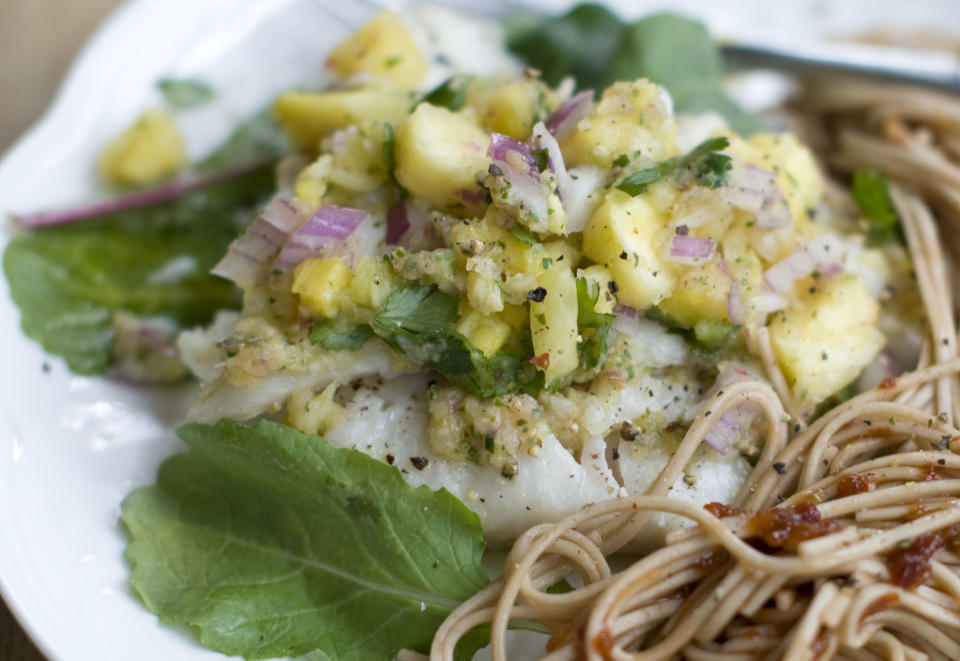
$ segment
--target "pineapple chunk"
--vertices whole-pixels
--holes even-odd
[[[885,345],[885,338],[878,328],[879,306],[869,293],[859,276],[843,273],[823,282],[812,294],[804,293],[801,298],[781,313],[776,314],[768,326],[775,356],[795,395],[807,405],[816,405],[852,381]]]
[[[346,77],[360,73],[367,73],[379,78],[387,78],[398,87],[408,89],[414,88],[427,71],[427,63],[413,38],[398,15],[391,11],[382,11],[367,24],[333,49],[326,62],[341,76]]]
[[[545,383],[549,386],[571,373],[578,365],[577,343],[578,339],[578,314],[576,281],[572,272],[561,265],[549,268],[538,278],[538,283],[545,291],[545,295],[540,301],[530,300],[530,326],[535,357],[546,355],[545,362],[539,366],[545,371]]]
[[[98,167],[102,176],[111,183],[123,185],[144,185],[173,174],[185,164],[186,158],[184,145],[176,125],[172,118],[160,112],[147,110],[143,113],[136,123],[112,141],[101,154],[98,160]]]
[[[794,221],[801,232],[811,224],[806,211],[817,205],[823,196],[825,187],[824,179],[810,150],[799,142],[795,136],[789,133],[777,134],[762,133],[751,136],[747,143],[761,155],[754,163],[761,168],[775,172],[777,176],[777,184],[784,194]]]
[[[728,302],[731,289],[731,279],[720,260],[715,258],[709,262],[691,268],[683,275],[671,296],[658,304],[661,310],[681,322],[692,327],[699,321],[704,319],[719,320],[728,320]]]
[[[340,310],[342,303],[341,294],[349,287],[351,276],[349,268],[343,260],[336,258],[309,258],[300,263],[295,270],[291,291],[299,295],[301,303],[311,311],[329,318],[335,317]]]
[[[654,245],[657,234],[666,224],[665,218],[654,209],[642,196],[632,197],[618,190],[614,190],[607,194],[603,204],[590,218],[583,232],[583,249],[586,256],[610,271],[619,286],[618,298],[623,304],[642,310],[658,303],[672,292],[675,284],[675,276],[660,260],[658,246]]]
[[[398,123],[407,116],[412,98],[409,92],[398,90],[362,88],[354,90],[317,93],[288,92],[280,96],[274,104],[274,112],[288,137],[298,148],[315,149],[322,138],[331,132],[365,120],[379,120],[391,123]]]
[[[675,155],[677,151],[675,142],[676,126],[664,102],[660,87],[644,79],[631,82],[618,82],[605,90],[601,99],[592,113],[578,123],[577,128],[566,137],[561,146],[567,166],[588,164],[608,168],[617,157],[624,153],[630,157],[641,155],[658,161]]]
[[[481,113],[484,126],[496,132],[524,141],[529,138],[533,124],[537,121],[539,108],[538,99],[542,98],[544,92],[535,80],[526,79],[514,81],[500,87],[489,96]]]
[[[436,207],[467,216],[479,215],[483,208],[483,193],[477,181],[484,176],[490,163],[486,155],[490,140],[488,133],[465,115],[453,113],[444,108],[422,103],[398,129],[396,139],[396,176],[401,185],[416,196],[422,197]]]
[[[350,284],[350,297],[357,305],[377,310],[382,308],[390,294],[398,283],[398,279],[389,263],[380,258],[364,255],[358,259]]]
[[[296,196],[314,210],[320,207],[327,192],[330,174],[332,170],[334,157],[330,154],[323,154],[315,161],[301,171],[295,180],[294,189]]]
[[[486,315],[466,305],[460,305],[466,310],[461,310],[461,317],[456,326],[456,330],[463,335],[487,357],[491,357],[499,351],[508,338],[511,332],[511,326],[498,315]]]

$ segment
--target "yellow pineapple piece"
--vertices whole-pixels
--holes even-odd
[[[400,17],[394,11],[382,11],[363,27],[333,49],[328,58],[328,63],[341,77],[347,77],[360,73],[367,73],[380,78],[387,78],[397,87],[411,89],[417,85],[427,71],[427,62],[410,33],[404,25]]]
[[[102,176],[111,183],[126,185],[145,185],[167,177],[183,167],[186,161],[185,148],[177,126],[171,117],[161,112],[149,110],[144,112],[134,124],[111,142],[99,156],[98,168]]]
[[[301,303],[310,310],[325,317],[334,318],[340,310],[342,305],[341,295],[348,288],[351,278],[350,269],[343,260],[336,258],[309,258],[300,263],[295,270],[291,291],[299,295]]]

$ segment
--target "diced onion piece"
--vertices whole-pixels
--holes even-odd
[[[756,219],[757,227],[769,229],[787,226],[793,221],[784,196],[777,183],[775,173],[760,168],[753,165],[749,165],[736,172],[728,186],[723,189],[722,194],[732,206],[752,212]]]
[[[668,260],[694,266],[709,261],[715,256],[717,243],[713,239],[699,238],[687,235],[674,235],[671,239]]]
[[[275,268],[282,270],[290,270],[307,258],[315,256],[345,241],[370,214],[366,211],[336,206],[323,206],[298,230],[294,233],[283,247],[274,264]]]
[[[387,212],[386,217],[386,233],[385,240],[388,245],[398,245],[411,226],[409,218],[406,200],[400,200],[393,205]]]
[[[525,172],[532,178],[536,178],[539,173],[531,148],[526,144],[508,136],[494,132],[491,136],[491,141],[487,154],[497,165],[521,172]]]
[[[496,177],[502,177],[501,182],[506,184],[503,191],[510,203],[516,204],[529,211],[538,220],[546,219],[548,211],[547,192],[540,179],[539,172],[531,148],[526,144],[501,134],[493,133],[487,154],[493,161],[494,168],[489,171]],[[495,195],[500,192],[496,183],[493,187]]]
[[[566,101],[546,120],[546,128],[557,140],[561,140],[573,130],[579,122],[591,112],[593,105],[593,90],[584,90]]]
[[[232,281],[243,289],[261,280],[266,266],[282,249],[290,233],[296,230],[303,221],[302,217],[294,206],[285,200],[275,197],[260,214],[251,223],[243,234],[232,242],[227,253],[211,271],[214,274]]]
[[[837,237],[828,234],[817,238],[798,248],[789,256],[770,267],[764,274],[764,281],[773,291],[783,295],[789,293],[797,280],[811,274],[815,270],[819,270],[822,276],[834,275],[842,270],[840,249],[842,245]]]
[[[637,310],[631,307],[618,304],[614,306],[614,315],[620,316],[632,319],[636,319],[638,315]]]

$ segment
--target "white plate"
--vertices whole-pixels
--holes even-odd
[[[0,589],[8,604],[43,651],[54,661],[99,661],[115,659],[207,661],[223,657],[200,648],[190,633],[160,625],[129,590],[123,554],[126,541],[118,523],[120,501],[134,487],[153,482],[160,460],[181,448],[172,431],[180,422],[193,390],[134,389],[99,379],[77,378],[20,333],[19,318],[4,281],[0,288],[0,346],[4,346],[0,393]],[[316,80],[325,53],[365,11],[347,0],[336,3],[341,21],[332,19],[320,0],[133,0],[112,16],[79,57],[49,113],[0,161],[0,212],[23,212],[86,200],[96,191],[91,159],[107,140],[148,105],[159,101],[153,83],[162,76],[202,76],[220,91],[216,104],[184,116],[192,155],[200,155],[222,139],[235,121],[264,105],[277,91]],[[960,34],[954,0],[932,0],[924,3],[874,2],[867,16],[859,0],[776,3],[765,0],[715,2],[690,0],[646,3],[623,0],[618,4],[632,14],[668,6],[706,17],[711,26],[724,33],[752,31],[813,35],[828,29],[847,32],[884,23],[903,27],[946,26]],[[571,3],[554,0],[540,3],[556,8]],[[8,227],[0,235],[0,249],[8,242]]]

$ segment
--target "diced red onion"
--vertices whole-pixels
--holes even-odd
[[[526,209],[538,220],[547,218],[547,191],[540,178],[538,169],[530,147],[512,138],[493,132],[488,154],[499,171],[498,175],[509,187],[506,193],[507,201]],[[494,194],[498,193],[498,187],[494,185]]]
[[[735,324],[743,324],[746,319],[746,309],[739,283],[732,276],[726,262],[721,259],[718,262],[720,268],[730,281],[730,291],[728,295],[727,310],[730,321]]]
[[[398,245],[411,226],[408,214],[406,199],[397,201],[387,212],[386,217],[386,233],[385,240],[388,245]]]
[[[491,136],[491,141],[487,154],[497,165],[505,165],[514,170],[524,171],[531,177],[536,177],[539,173],[531,148],[526,144],[508,136],[493,132]]]
[[[745,403],[734,406],[721,416],[704,436],[704,442],[723,456],[739,440],[745,436],[759,412],[755,405]],[[722,389],[730,384],[749,378],[750,373],[739,365],[730,362],[721,364],[718,376],[714,383],[704,394],[703,400],[705,406],[710,406],[710,402]]]
[[[323,206],[298,230],[288,240],[274,263],[274,267],[283,270],[289,270],[308,258],[316,256],[328,249],[341,243],[348,238],[369,215],[366,211],[336,206]]]
[[[836,248],[840,247],[839,239],[832,235],[824,235],[798,248],[791,255],[770,267],[764,274],[764,282],[774,291],[781,294],[788,294],[797,280],[810,274],[815,270],[820,270],[822,276],[833,275],[843,270],[839,260],[841,256]]]
[[[722,193],[726,200],[734,206],[754,213],[758,228],[770,229],[787,226],[793,221],[785,198],[776,181],[776,174],[752,165],[748,165],[737,172],[728,186],[723,189]]]
[[[546,120],[546,127],[557,140],[561,140],[573,130],[579,122],[591,112],[593,104],[593,90],[584,90],[566,101]]]
[[[295,207],[285,200],[274,198],[260,214],[253,220],[244,233],[232,242],[227,253],[211,271],[215,275],[231,280],[243,289],[261,280],[268,262],[281,251],[289,235],[299,227],[303,219]]]
[[[632,319],[636,319],[638,315],[637,310],[631,307],[626,306],[618,304],[614,306],[614,315],[626,317]]]
[[[713,239],[699,238],[687,235],[674,235],[671,239],[669,253],[669,260],[679,263],[695,265],[710,261],[715,256],[717,243]]]
[[[466,189],[461,189],[456,192],[456,197],[463,202],[469,205],[480,205],[484,200],[484,194],[481,190],[468,188]]]
[[[76,222],[126,210],[140,208],[174,200],[186,195],[250,173],[267,165],[271,161],[261,161],[256,163],[239,166],[189,179],[179,179],[148,190],[142,190],[82,206],[60,211],[43,212],[14,217],[17,223],[28,228],[39,228]]]

